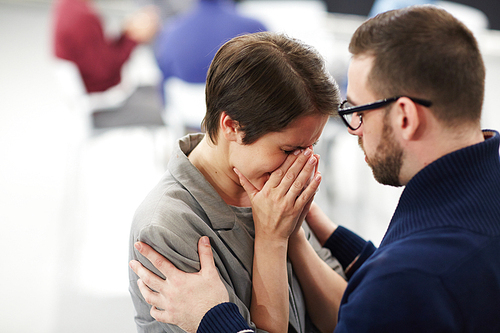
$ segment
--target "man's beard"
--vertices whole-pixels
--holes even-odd
[[[375,179],[380,183],[386,185],[398,187],[403,186],[400,182],[399,177],[402,165],[403,150],[394,137],[393,131],[387,121],[387,117],[384,117],[383,131],[381,140],[376,150],[375,155],[371,158],[367,158],[367,163],[371,168]],[[364,152],[362,141],[360,137],[358,137],[358,143]]]

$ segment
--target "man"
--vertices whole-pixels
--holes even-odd
[[[480,120],[484,89],[485,68],[476,41],[470,31],[450,14],[433,6],[416,6],[382,14],[364,23],[353,35],[349,48],[353,56],[349,71],[348,98],[338,110],[352,135],[357,135],[367,163],[372,168],[374,176],[381,183],[394,186],[406,186],[380,247],[375,248],[344,228],[334,226],[314,204],[306,219],[322,244],[331,250],[343,266],[349,281],[343,291],[333,272],[322,266],[306,244],[300,230],[290,235],[288,255],[294,266],[303,268],[297,274],[305,295],[307,306],[315,325],[323,331],[350,332],[500,332],[500,257],[500,168],[499,151],[500,137],[497,131],[480,131]],[[214,306],[203,318],[197,332],[244,332],[245,328],[231,303],[214,302],[218,283],[212,268],[207,247],[200,246],[201,271],[172,289],[171,281],[178,281],[185,276],[146,247],[142,251],[164,268],[167,281],[160,281],[133,262],[132,265],[147,285],[161,293],[142,290],[156,307],[167,303],[178,310],[162,313],[158,319],[184,325],[183,320],[193,321],[200,304]],[[250,188],[244,178],[239,179],[252,196],[254,208],[263,206],[263,195]],[[170,298],[175,293],[187,293],[182,302]],[[211,290],[206,297],[197,292],[202,286]],[[271,220],[273,210],[265,210]],[[188,306],[192,311],[181,311]]]

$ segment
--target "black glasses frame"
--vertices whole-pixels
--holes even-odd
[[[373,110],[377,109],[394,102],[402,97],[406,97],[418,104],[428,107],[432,106],[432,102],[427,100],[405,96],[396,96],[390,98],[379,100],[365,105],[355,106],[344,108],[342,107],[349,101],[344,100],[339,107],[338,113],[343,121],[347,127],[354,131],[360,128],[362,124],[362,118],[359,114],[360,120],[359,126],[353,128],[344,116],[354,113],[359,112]]]

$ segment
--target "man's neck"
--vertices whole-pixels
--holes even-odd
[[[402,184],[406,185],[417,173],[428,165],[440,158],[448,154],[461,149],[484,141],[484,137],[479,126],[463,126],[458,128],[447,128],[426,133],[417,141],[409,146],[409,150],[405,154],[403,167],[400,176]]]

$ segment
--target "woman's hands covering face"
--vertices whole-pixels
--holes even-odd
[[[314,155],[311,147],[304,150],[298,150],[288,156],[284,163],[272,173],[269,179],[260,191],[251,184],[246,177],[236,169],[234,169],[240,180],[241,184],[249,196],[252,206],[256,237],[262,237],[269,240],[287,240],[293,232],[299,228],[310,206],[321,181],[321,176],[317,169],[317,165],[319,161],[319,155]]]

